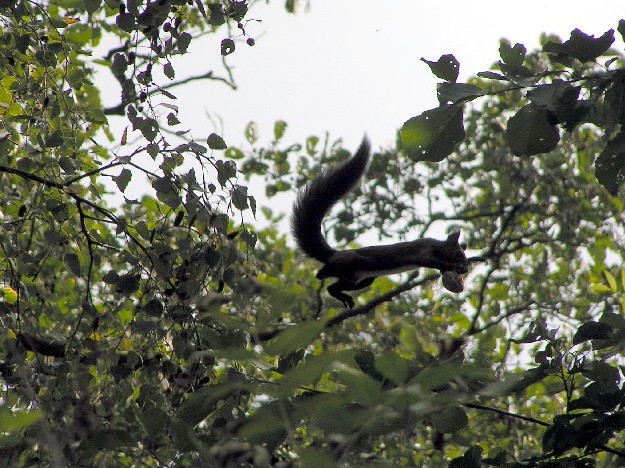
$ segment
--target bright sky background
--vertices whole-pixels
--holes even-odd
[[[554,33],[566,41],[574,27],[597,37],[612,27],[616,29],[619,19],[625,18],[625,2],[621,0],[558,0],[512,3],[499,0],[420,2],[416,0],[311,0],[308,10],[303,0],[301,11],[296,15],[286,14],[283,0],[272,0],[269,5],[259,0],[246,17],[262,21],[248,23],[245,30],[257,41],[253,48],[239,40],[235,53],[228,57],[239,89],[234,91],[219,82],[202,80],[171,90],[179,99],[170,102],[178,106],[180,123],[173,130],[187,130],[202,143],[208,134],[215,132],[223,136],[227,144],[249,149],[242,132],[250,120],[257,122],[261,146],[272,141],[274,121],[283,119],[289,124],[284,145],[303,141],[309,135],[323,135],[327,130],[332,138],[343,138],[346,148],[356,148],[365,132],[369,135],[374,148],[393,145],[397,129],[409,118],[437,105],[436,96],[437,79],[420,59],[437,60],[440,55],[452,52],[460,62],[460,81],[487,69],[498,59],[499,38],[505,37],[513,43],[521,42],[530,50],[537,47],[541,32]],[[192,42],[188,53],[174,61],[177,79],[214,70],[217,75],[223,74],[218,43],[228,34],[224,28],[210,37]],[[100,73],[99,82],[107,105],[119,104],[119,86],[108,72]],[[268,202],[270,206],[288,213],[293,194],[282,194]],[[113,133],[119,136],[128,123],[126,117],[112,117]],[[250,189],[261,205],[266,205],[263,186],[253,183]],[[133,180],[127,194],[152,191]],[[619,33],[614,47],[624,48]]]
[[[540,32],[555,33],[565,40],[576,26],[588,34],[599,36],[610,28],[616,29],[619,19],[625,18],[625,2],[618,0],[585,1],[581,0],[557,0],[514,3],[492,0],[472,2],[456,1],[420,2],[416,0],[311,0],[307,12],[304,3],[298,15],[289,15],[283,9],[284,0],[272,0],[270,6],[259,1],[247,16],[263,22],[247,24],[247,32],[257,40],[254,48],[238,41],[236,52],[229,58],[240,90],[232,91],[220,83],[203,81],[172,90],[178,97],[182,127],[190,126],[197,138],[216,130],[232,145],[243,144],[243,130],[249,119],[257,122],[262,144],[271,140],[274,120],[284,119],[289,125],[286,137],[288,142],[300,141],[306,136],[330,131],[332,137],[342,137],[347,147],[355,147],[366,131],[375,147],[393,143],[396,131],[406,119],[436,105],[435,85],[438,80],[420,58],[435,60],[442,54],[453,53],[461,64],[459,81],[486,69],[498,58],[499,38],[506,37],[512,42],[522,42],[530,49],[537,47]],[[226,34],[224,30],[213,39],[192,42],[190,51],[176,67],[178,79],[184,76],[183,65],[191,75],[220,69],[218,41]],[[214,128],[207,114],[223,120],[223,131]],[[617,32],[616,47],[624,47]]]

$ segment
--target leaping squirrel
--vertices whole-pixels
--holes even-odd
[[[424,267],[437,269],[443,273],[452,273],[446,278],[458,278],[455,273],[467,273],[468,263],[463,247],[458,242],[460,231],[453,232],[443,241],[427,238],[387,245],[379,245],[339,251],[331,247],[324,238],[321,229],[322,221],[328,211],[354,187],[366,171],[370,156],[370,141],[365,137],[357,151],[348,161],[341,165],[327,170],[316,177],[299,193],[293,208],[291,224],[292,233],[299,248],[307,255],[324,264],[316,275],[318,279],[337,278],[336,282],[327,287],[328,292],[347,307],[353,308],[355,303],[351,296],[342,292],[362,289],[371,285],[375,278],[390,274],[404,272]],[[458,290],[462,290],[462,282]]]

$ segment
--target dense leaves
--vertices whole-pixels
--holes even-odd
[[[327,221],[329,239],[343,247],[365,232],[411,238],[428,234],[435,223],[463,231],[473,271],[456,285],[459,295],[444,292],[437,272],[415,272],[404,277],[382,278],[358,295],[355,309],[345,310],[324,292],[314,273],[316,265],[293,251],[277,227],[285,212],[280,202],[259,206],[244,178],[263,178],[269,198],[300,188],[313,174],[349,156],[339,143],[313,136],[300,144],[287,143],[288,123],[276,122],[270,148],[254,147],[259,135],[251,123],[244,134],[252,149],[238,148],[215,133],[191,140],[183,129],[173,89],[193,79],[215,80],[214,86],[235,86],[230,68],[181,78],[174,56],[193,52],[193,44],[202,34],[219,34],[219,44],[210,54],[219,61],[254,40],[246,34],[248,4],[231,0],[211,3],[177,1],[115,4],[90,1],[47,4],[4,2],[0,43],[0,223],[0,290],[1,460],[6,466],[337,466],[341,465],[518,466],[618,466],[624,458],[625,392],[621,353],[625,340],[622,200],[617,196],[622,181],[623,63],[619,54],[602,67],[596,63],[614,42],[613,30],[596,39],[575,29],[566,43],[550,37],[541,52],[529,53],[522,44],[501,43],[497,69],[482,72],[468,83],[456,83],[459,64],[451,54],[426,63],[444,83],[436,90],[441,105],[407,121],[400,132],[400,148],[376,152],[357,202],[348,199]],[[105,109],[96,86],[95,67],[111,72],[120,88],[120,103]],[[102,58],[92,55],[104,39],[116,44]],[[253,229],[248,222],[260,218],[270,227]],[[115,202],[103,196],[107,191],[119,195]]]
[[[402,149],[406,155],[416,160],[438,161],[450,153],[449,145],[454,146],[464,137],[457,132],[424,131],[422,122],[430,114],[437,116],[450,111],[448,105],[471,101],[486,95],[524,91],[528,103],[511,110],[507,123],[506,141],[512,153],[518,156],[533,156],[550,152],[555,149],[560,139],[560,127],[569,132],[588,122],[604,129],[605,148],[596,162],[597,179],[611,194],[616,194],[623,181],[623,163],[619,139],[612,134],[624,121],[623,76],[622,59],[615,55],[600,68],[595,65],[598,58],[607,53],[615,40],[613,28],[596,38],[575,28],[567,41],[562,42],[557,38],[547,38],[542,49],[542,60],[537,60],[538,56],[529,56],[524,44],[511,45],[507,40],[502,40],[499,51],[501,60],[497,65],[501,72],[486,71],[476,74],[485,80],[469,83],[454,83],[456,78],[448,69],[451,62],[456,70],[460,65],[451,54],[442,55],[438,61],[423,60],[437,77],[453,83],[440,83],[437,92],[441,107],[427,111],[407,121],[402,128]],[[454,123],[454,129],[463,126],[461,121]],[[621,20],[619,31],[623,37]],[[439,123],[435,128],[443,128]]]

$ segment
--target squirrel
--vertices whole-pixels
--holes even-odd
[[[300,191],[294,204],[291,219],[291,230],[297,245],[306,255],[324,264],[315,276],[319,279],[338,278],[327,289],[330,295],[342,302],[347,308],[353,308],[355,304],[354,299],[343,291],[357,290],[370,286],[377,277],[395,273],[400,273],[423,267],[438,269],[444,276],[448,273],[454,275],[468,272],[468,262],[464,250],[467,246],[459,244],[460,231],[452,232],[444,241],[428,238],[419,239],[387,245],[379,245],[347,250],[336,250],[329,245],[322,234],[322,221],[328,211],[354,187],[367,170],[370,156],[370,143],[366,135],[355,154],[343,164],[322,172]]]

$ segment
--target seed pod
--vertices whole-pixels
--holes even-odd
[[[453,271],[445,271],[442,276],[442,284],[447,290],[451,292],[458,293],[462,292],[464,288],[464,284],[463,279],[459,274]]]

